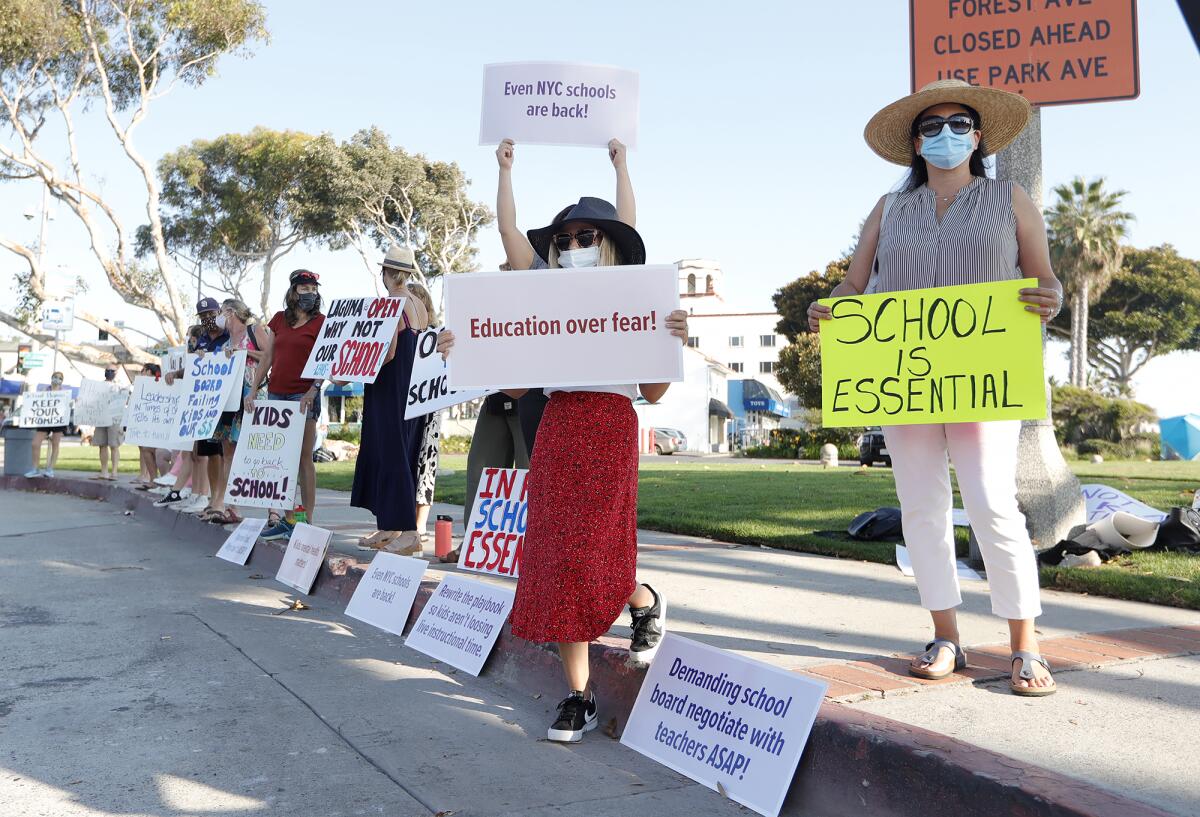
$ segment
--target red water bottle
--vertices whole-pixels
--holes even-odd
[[[435,555],[439,559],[449,553],[452,549],[452,518],[447,515],[438,515],[435,524]]]

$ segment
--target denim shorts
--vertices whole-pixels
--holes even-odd
[[[268,393],[267,399],[277,401],[288,401],[299,402],[307,392],[300,393],[290,394]],[[319,421],[321,407],[320,404],[321,396],[319,391],[317,395],[313,400],[306,418],[315,421]]]

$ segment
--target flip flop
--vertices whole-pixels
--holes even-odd
[[[926,645],[926,652],[917,656],[915,660],[931,665],[938,660],[941,648],[945,647],[951,649],[954,654],[954,662],[951,668],[943,671],[932,671],[928,669],[917,668],[910,663],[908,669],[910,675],[927,680],[940,680],[967,666],[967,658],[960,646],[950,640],[936,638]]]
[[[374,533],[365,537],[360,537],[357,544],[359,549],[369,551],[382,549],[387,544],[401,534],[395,531],[389,531],[379,530]]]
[[[1030,665],[1034,663],[1040,663],[1047,672],[1051,672],[1048,662],[1039,654],[1028,651],[1019,650],[1012,653],[1012,664],[1019,660],[1023,663],[1018,678],[1027,682],[1032,682],[1035,678],[1035,674]],[[1015,695],[1023,697],[1044,697],[1055,694],[1057,690],[1056,682],[1047,687],[1019,686],[1016,682],[1010,681],[1010,691]]]

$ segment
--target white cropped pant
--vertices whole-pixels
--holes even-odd
[[[952,519],[952,493],[947,459],[953,462],[963,503],[979,544],[986,569],[994,615],[1009,619],[1033,619],[1041,614],[1038,572],[1035,554],[1016,497],[1016,474],[1020,421],[894,426],[883,429],[891,460],[902,513],[904,534],[923,608],[935,611],[956,608],[962,601],[957,574]]]

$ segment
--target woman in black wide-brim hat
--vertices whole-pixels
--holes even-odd
[[[597,703],[589,688],[588,645],[610,629],[628,605],[632,623],[630,654],[633,664],[649,664],[657,650],[665,627],[665,603],[660,593],[637,581],[637,519],[638,425],[632,402],[640,395],[653,404],[663,396],[669,383],[545,389],[549,397],[533,453],[526,483],[529,511],[512,620],[513,634],[531,641],[558,643],[570,694],[559,704],[557,715],[546,736],[552,741],[575,742],[597,725]],[[610,142],[610,155],[618,171],[618,207],[597,198],[585,197],[559,214],[550,225],[522,235],[516,230],[511,181],[513,144],[506,139],[496,151],[501,167],[497,215],[509,262],[514,269],[605,267],[645,263],[645,247],[633,224],[632,190],[624,166],[624,146]],[[687,314],[678,309],[666,319],[666,330],[686,342]],[[454,342],[453,333],[443,332],[438,348],[447,355]],[[510,396],[520,398],[526,390],[505,390]],[[578,378],[586,382],[587,370],[583,362]]]

